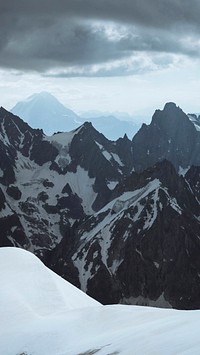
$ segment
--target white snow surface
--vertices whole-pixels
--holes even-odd
[[[45,266],[34,254],[22,249],[11,247],[6,247],[4,248],[0,248],[0,268],[1,290],[4,291],[0,293],[1,306],[8,312],[14,311],[19,321],[25,317],[25,310],[27,310],[27,315],[38,316],[47,316],[68,310],[92,306],[96,306],[100,304],[66,281]],[[13,317],[8,318],[9,326],[13,324]],[[12,301],[11,305],[8,301]]]
[[[193,123],[196,130],[199,131],[200,131],[200,124],[199,126],[200,123],[199,118],[199,114],[195,115],[197,116],[195,117],[192,115],[188,114],[188,117],[192,123]]]
[[[65,132],[57,133],[53,135],[49,136],[45,136],[44,140],[46,140],[52,143],[57,144],[63,146],[69,146],[71,142],[74,137],[79,131],[82,128],[80,127],[77,129],[73,130],[69,132]]]
[[[115,305],[103,306],[55,274],[47,268],[32,254],[17,248],[0,248],[0,280],[1,284],[0,303],[0,355],[66,355],[95,354],[99,355],[118,354],[129,355],[154,354],[170,355],[181,354],[196,355],[200,353],[199,331],[200,323],[200,311],[181,311],[138,306]]]
[[[183,176],[184,177],[189,169],[190,169],[190,166],[189,166],[185,168],[181,168],[183,167],[179,166],[178,174]]]
[[[110,190],[114,190],[118,183],[118,181],[107,181],[107,185]]]
[[[93,186],[95,182],[95,178],[90,178],[87,171],[82,168],[83,167],[77,166],[77,170],[76,173],[71,173],[71,172],[67,174],[66,179],[70,185],[72,189],[82,200],[82,205],[84,210],[86,214],[90,214],[94,213],[92,206],[98,194],[94,192]]]

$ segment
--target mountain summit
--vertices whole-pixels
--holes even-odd
[[[40,92],[32,95],[25,100],[18,103],[11,109],[11,112],[20,117],[28,123],[31,127],[36,128],[42,128],[47,135],[51,135],[56,131],[69,131],[77,128],[80,124],[78,121],[78,116],[71,110],[67,108],[58,101],[54,96],[47,92]]]
[[[199,149],[200,141],[200,133],[199,129],[183,111],[175,104],[170,102],[166,104],[163,110],[156,110],[152,118],[150,125],[143,124],[141,128],[132,140],[132,145],[134,153],[134,166],[137,171],[141,171],[153,165],[157,162],[166,159],[172,162],[178,172],[179,169],[185,169],[192,165],[200,165],[200,153]]]

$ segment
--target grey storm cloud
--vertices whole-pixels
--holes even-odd
[[[99,65],[127,59],[139,53],[153,53],[180,54],[189,56],[198,57],[200,52],[198,41],[200,26],[199,22],[200,6],[199,0],[80,0],[36,0],[32,1],[22,0],[15,1],[11,0],[0,0],[0,67],[17,69],[22,71],[31,70],[43,73],[60,68],[64,76],[79,76],[94,75],[101,76],[129,75],[140,69],[133,60],[133,68],[126,70],[123,62],[120,73],[120,66],[112,66],[94,71],[88,69],[95,65]],[[63,71],[68,69],[67,74]]]

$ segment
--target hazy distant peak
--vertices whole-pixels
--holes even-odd
[[[47,92],[43,91],[43,92],[33,94],[26,99],[17,103],[11,110],[11,112],[17,115],[27,122],[31,126],[34,128],[42,128],[47,135],[50,135],[58,131],[70,131],[78,127],[79,124],[77,122],[78,116],[71,110],[67,108],[55,97],[51,94]]]
[[[16,104],[11,110],[11,112],[19,116],[33,128],[41,128],[47,136],[59,131],[64,132],[68,132],[73,130],[83,124],[85,120],[92,122],[93,127],[106,136],[110,140],[116,140],[120,137],[124,137],[125,132],[131,140],[140,127],[140,124],[130,119],[124,120],[120,116],[116,117],[113,113],[94,111],[92,111],[90,115],[89,110],[84,118],[78,115],[74,112],[66,107],[56,98],[49,92],[42,91],[42,92],[34,94]]]
[[[135,121],[135,117],[126,112],[122,112],[116,111],[113,112],[109,111],[91,110],[87,110],[89,111],[80,112],[80,117],[85,118],[93,118],[110,117],[114,117],[120,120],[131,121]]]
[[[43,92],[35,93],[17,103],[14,107],[15,107],[20,104],[24,103],[28,103],[32,102],[36,103],[39,100],[44,102],[48,102],[50,104],[56,103],[58,105],[66,108],[57,98],[50,93],[45,91],[41,91]],[[12,111],[14,109],[13,107]]]

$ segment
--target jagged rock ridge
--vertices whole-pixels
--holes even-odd
[[[1,245],[10,245],[21,246],[35,252],[45,249],[53,248],[58,243],[73,224],[98,210],[109,200],[112,190],[124,174],[128,174],[133,168],[131,163],[127,166],[125,153],[118,145],[109,141],[94,129],[91,124],[86,123],[70,133],[59,133],[49,137],[45,136],[42,130],[36,130],[31,128],[18,117],[0,108],[0,144],[1,154],[0,171],[1,205],[1,221],[3,236]]]
[[[176,170],[188,168],[192,165],[200,165],[200,132],[197,127],[182,110],[173,103],[167,103],[162,111],[157,109],[154,115],[150,125],[143,124],[142,127],[132,140],[132,146],[134,153],[134,166],[137,171],[141,171],[148,167],[153,165],[157,162],[166,159],[172,162],[176,169]]]
[[[200,266],[199,262],[200,242],[199,217],[200,213],[199,198],[199,167],[189,165],[199,165],[199,133],[191,119],[174,104],[168,103],[162,112],[157,110],[149,126],[144,125],[131,142],[126,136],[114,142],[108,140],[87,122],[78,128],[68,133],[58,133],[47,138],[41,130],[32,129],[19,118],[0,108],[0,148],[1,152],[0,171],[0,224],[2,233],[1,246],[15,246],[27,249],[38,255],[56,272],[98,300],[103,303],[119,303],[144,304],[189,309],[200,308],[199,300],[200,288],[199,284]],[[187,170],[185,177],[177,173],[181,168]]]

